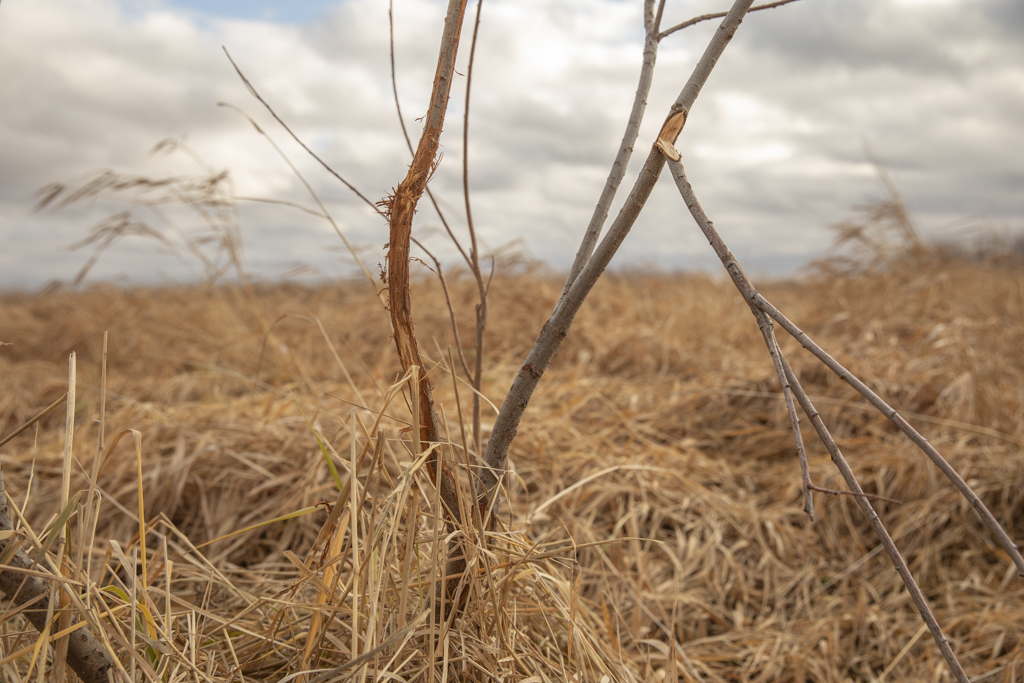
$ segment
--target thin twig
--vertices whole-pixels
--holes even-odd
[[[474,390],[472,406],[472,431],[475,449],[479,453],[481,449],[481,412],[480,393],[482,384],[483,368],[484,335],[487,323],[489,282],[485,285],[480,266],[480,252],[470,202],[468,162],[468,137],[472,78],[475,61],[475,52],[483,0],[478,0],[467,71],[463,134],[463,191],[467,223],[471,244],[471,270],[477,285],[478,293],[478,302],[475,308],[476,319],[474,352],[475,358],[472,380]]]
[[[833,495],[861,496],[870,499],[887,502],[898,505],[903,505],[902,501],[874,494],[862,493],[858,493],[851,491],[846,491],[821,487],[811,484],[807,487],[811,490]]]
[[[404,120],[401,110],[400,102],[397,90],[396,65],[394,46],[393,0],[389,0],[388,14],[389,26],[389,40],[390,70],[393,95],[397,114],[401,129],[409,151],[411,156],[415,153]]]
[[[665,30],[658,35],[658,41],[674,33],[704,21],[720,18],[725,16],[725,12],[705,14],[690,19]],[[773,8],[788,4],[797,0],[780,0],[750,8],[749,12],[751,12]]]
[[[804,509],[811,521],[815,520],[813,497],[811,493],[813,486],[811,482],[808,462],[804,442],[799,424],[800,422],[795,406],[791,387],[784,369],[784,356],[774,333],[772,322],[764,312],[759,309],[751,308],[764,338],[781,384],[786,405],[794,435],[801,472],[805,503]]]
[[[383,215],[383,211],[323,160],[304,143],[278,115],[266,100],[262,97],[233,60],[226,47],[222,47],[231,64],[251,95],[259,101],[282,127],[308,154],[356,195],[376,213]]]
[[[450,294],[440,261],[417,239],[411,237],[411,241],[423,251],[434,263],[437,270],[435,272],[441,284],[445,298],[453,331],[454,339],[459,355],[462,367],[468,379],[472,382],[473,376],[466,360],[462,349],[462,345],[456,317],[451,299]]]

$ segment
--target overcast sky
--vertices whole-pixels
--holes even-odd
[[[248,112],[278,142],[320,195],[339,225],[374,270],[388,236],[384,222],[299,150],[247,92],[220,49],[225,45],[258,90],[321,157],[375,202],[403,178],[409,159],[393,104],[389,72],[387,0],[1,0],[0,5],[0,287],[31,287],[72,278],[89,253],[66,250],[94,225],[127,204],[101,200],[78,209],[33,213],[36,191],[53,181],[74,183],[99,167],[155,177],[198,173],[201,168],[184,154],[154,155],[149,152],[163,138],[181,138],[210,168],[229,170],[237,195],[315,206],[291,170],[239,114],[216,104],[226,102]],[[678,147],[699,197],[738,257],[754,272],[784,274],[822,253],[832,241],[828,226],[880,194],[868,150],[885,165],[926,235],[948,239],[980,230],[1020,233],[1024,220],[1024,4],[1019,0],[804,0],[746,18],[694,107]],[[563,268],[570,262],[618,146],[639,73],[642,41],[641,0],[485,0],[473,84],[469,153],[474,216],[486,250],[516,243],[529,255]],[[247,263],[253,271],[272,278],[306,265],[327,276],[350,274],[352,263],[328,223],[292,208],[243,200],[238,213]],[[710,268],[714,257],[665,176],[612,265]],[[418,139],[445,9],[441,0],[394,0],[398,88],[409,131]],[[659,125],[717,25],[709,21],[663,40],[647,117],[630,170],[635,173]],[[195,273],[152,240],[129,238],[101,256],[89,278],[153,283]],[[457,76],[442,145],[444,159],[432,183],[456,229],[463,229],[461,185],[462,121],[465,79]],[[137,214],[172,240],[196,227],[194,216],[173,211]],[[727,0],[668,0],[664,25],[727,7]],[[450,254],[434,211],[422,203],[415,230],[441,254]],[[469,48],[462,50],[457,70],[464,74]]]

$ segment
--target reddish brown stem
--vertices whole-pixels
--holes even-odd
[[[424,128],[407,175],[384,204],[390,227],[389,251],[387,255],[389,303],[395,343],[403,370],[416,366],[424,368],[414,332],[410,291],[409,259],[412,223],[417,205],[436,166],[436,157],[451,87],[454,66],[467,0],[449,0],[428,114],[425,118]],[[456,482],[440,455],[440,449],[434,449],[426,464],[429,477],[437,485],[449,522],[449,531],[454,531],[454,524],[462,523]],[[439,441],[439,431],[433,405],[431,386],[426,373],[421,372],[417,388],[420,433],[417,442],[426,444]],[[466,564],[463,544],[458,543],[450,550],[446,572],[451,575],[463,573]],[[440,619],[448,615],[447,605],[456,601],[457,583],[448,580],[437,604]],[[457,611],[462,604],[453,606]]]

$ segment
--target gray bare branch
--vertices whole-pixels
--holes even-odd
[[[481,500],[481,508],[487,507],[486,497],[492,496],[506,467],[508,452],[526,407],[532,394],[555,352],[566,335],[576,313],[628,233],[648,198],[659,176],[665,161],[661,151],[664,144],[674,145],[689,111],[712,70],[740,24],[753,0],[737,0],[716,32],[674,104],[627,200],[604,238],[569,289],[561,299],[542,330],[503,403],[487,446],[477,493]]]

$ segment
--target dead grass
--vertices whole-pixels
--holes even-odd
[[[122,441],[100,468],[101,515],[83,562],[64,571],[99,616],[124,668],[138,681],[319,680],[300,672],[340,667],[323,680],[468,681],[940,681],[949,675],[890,563],[850,497],[816,494],[819,520],[811,524],[802,511],[800,476],[784,403],[754,320],[729,283],[703,276],[617,276],[599,284],[534,397],[513,449],[502,527],[487,547],[475,546],[466,576],[467,612],[449,628],[432,622],[433,587],[443,567],[437,549],[446,532],[435,508],[435,492],[411,456],[405,429],[411,417],[400,383],[386,315],[367,284],[259,287],[251,301],[233,288],[116,289],[0,296],[0,386],[0,437],[65,393],[67,354],[78,353],[75,461],[71,491],[87,490],[96,438],[102,332],[110,329],[106,441],[125,428],[142,432],[146,575],[139,568],[138,476],[130,438]],[[881,391],[950,459],[1015,538],[1024,538],[1024,274],[1018,265],[950,260],[939,265],[912,260],[876,271],[765,286],[765,294],[837,358]],[[972,680],[1024,681],[1024,590],[1009,561],[967,505],[925,459],[849,389],[790,344],[785,348],[868,492],[903,501],[878,507]],[[484,393],[498,404],[560,290],[560,279],[529,271],[493,284]],[[60,409],[0,449],[0,459],[13,507],[24,507],[24,546],[45,535],[59,510],[64,416]],[[434,363],[444,360],[452,336],[440,288],[424,279],[413,300],[421,349]],[[18,615],[2,620],[2,680],[26,681],[34,644],[39,635]],[[444,456],[465,463],[452,379],[441,365],[430,370],[454,446]],[[808,444],[812,477],[820,487],[845,488],[822,447]],[[464,321],[471,321],[472,283],[455,279],[452,293]],[[338,365],[311,317],[319,317],[345,368]],[[337,480],[328,468],[318,437],[332,456]],[[264,327],[287,313],[274,327],[264,351]]]

